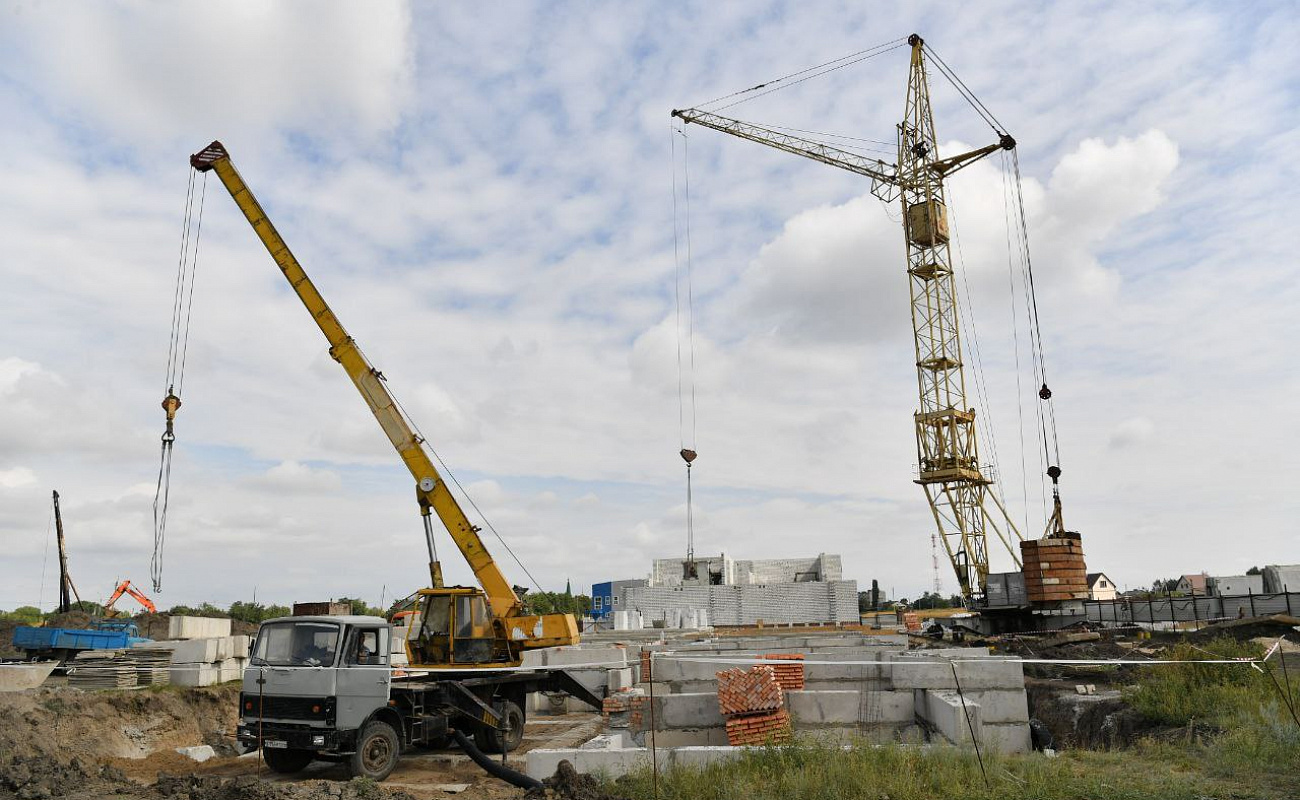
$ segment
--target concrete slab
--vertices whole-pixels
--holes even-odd
[[[0,664],[0,692],[14,692],[39,687],[59,664],[54,661],[19,664]]]
[[[972,742],[972,728],[976,738],[981,736],[982,725],[979,706],[969,699],[965,700],[964,705],[961,697],[955,691],[937,690],[916,690],[914,696],[915,710],[918,716],[930,723],[948,742],[956,744],[968,744]]]
[[[982,718],[986,726],[990,724],[1019,723],[1027,724],[1029,719],[1027,697],[1023,690],[986,690],[966,693],[966,696],[980,706]]]
[[[1027,723],[1005,724],[993,724],[985,723],[980,731],[982,736],[981,745],[1005,754],[1024,753],[1031,751],[1030,729]]]
[[[972,691],[994,689],[1024,689],[1023,664],[1017,660],[1003,660],[991,657],[977,662],[962,662],[955,665],[963,691]],[[892,684],[897,689],[956,689],[957,683],[953,675],[953,667],[944,663],[908,663],[907,659],[895,660],[892,670]]]

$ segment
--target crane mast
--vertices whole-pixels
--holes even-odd
[[[1014,139],[1002,132],[997,143],[947,158],[939,158],[921,37],[910,36],[911,60],[903,120],[897,127],[898,162],[892,165],[832,146],[695,109],[672,111],[673,117],[871,178],[871,192],[885,202],[899,201],[902,207],[919,405],[914,417],[919,472],[915,480],[923,489],[964,598],[977,598],[984,591],[989,571],[987,540],[990,531],[1000,539],[1019,569],[1021,564],[1017,543],[1022,538],[997,495],[980,462],[975,409],[968,404],[943,178],[994,152],[1015,147]]]

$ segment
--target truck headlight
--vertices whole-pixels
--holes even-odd
[[[311,741],[312,745],[319,746],[325,746],[325,737],[322,735],[313,735]]]

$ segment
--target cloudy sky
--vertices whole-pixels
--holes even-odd
[[[50,489],[61,491],[73,576],[84,598],[102,599],[122,577],[147,588],[170,313],[191,152],[219,138],[333,308],[542,589],[639,575],[685,549],[683,444],[696,446],[696,551],[753,558],[841,552],[847,576],[912,596],[931,585],[931,519],[913,478],[915,382],[899,211],[872,198],[862,178],[696,127],[674,135],[669,112],[919,31],[1017,138],[1044,340],[1059,425],[1067,522],[1083,533],[1090,566],[1131,587],[1183,572],[1238,573],[1254,564],[1300,561],[1293,475],[1300,466],[1300,426],[1295,422],[1300,296],[1293,242],[1300,118],[1300,19],[1291,3],[1006,4],[718,3],[671,4],[133,3],[79,5],[4,0],[0,19],[0,608],[56,601],[57,569],[50,544]],[[216,179],[207,186],[160,604],[407,594],[426,580],[425,553],[410,479],[304,311]],[[1035,536],[1045,517],[1023,306],[1007,260],[1003,161],[996,157],[964,171],[951,184],[969,362],[988,392],[978,402],[1012,516]],[[890,142],[903,105],[908,51],[903,48],[728,110],[747,120]],[[685,293],[684,225],[688,176],[693,314],[695,425],[678,425],[678,290]],[[941,153],[985,144],[993,135],[945,81],[933,84]],[[443,534],[439,543],[450,580],[471,580]]]

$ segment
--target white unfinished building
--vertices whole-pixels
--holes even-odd
[[[696,557],[693,562],[682,559],[655,559],[647,586],[625,588],[615,610],[638,616],[644,626],[661,619],[666,627],[703,627],[707,625],[745,625],[762,623],[837,623],[858,621],[857,581],[843,580],[840,555],[823,553],[814,557],[758,560],[735,560],[723,554],[715,557]]]

